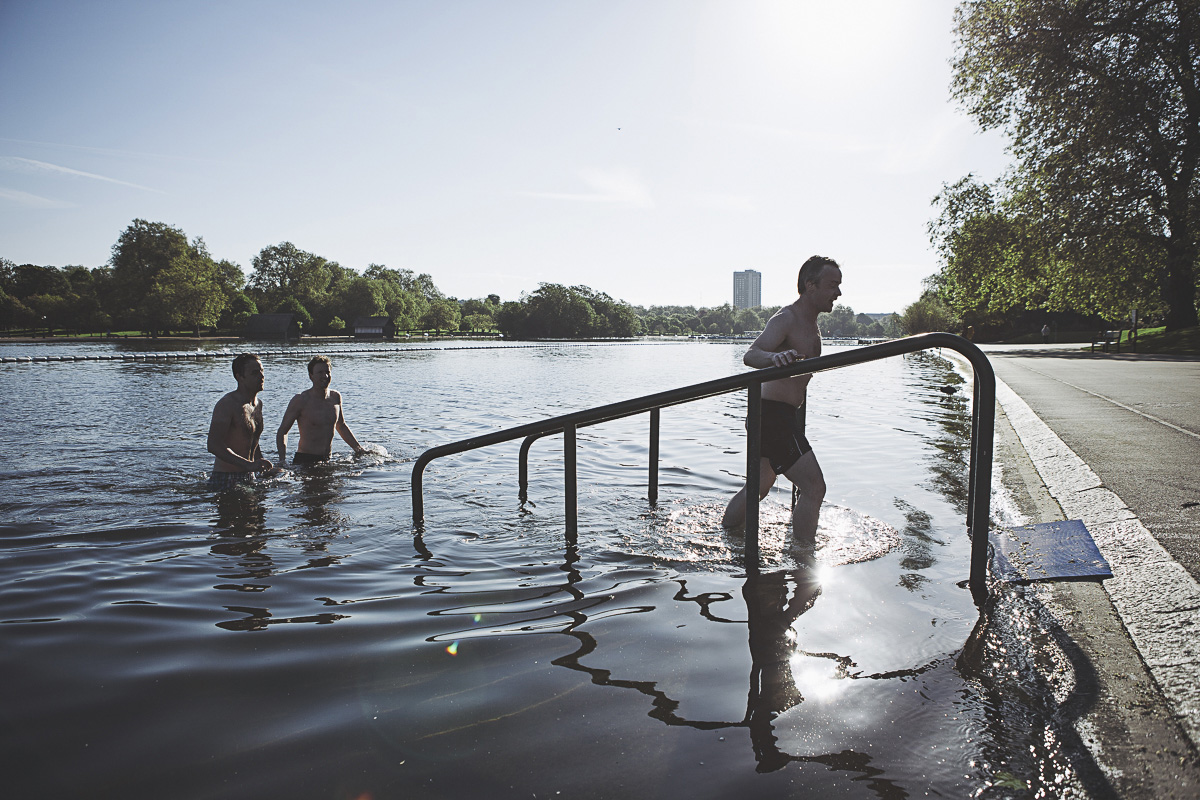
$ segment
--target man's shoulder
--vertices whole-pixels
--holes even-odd
[[[238,394],[237,389],[224,394],[217,402],[215,407],[219,409],[231,406],[240,406],[244,404],[242,400]]]
[[[214,409],[214,415],[224,415],[232,417],[243,413],[248,402],[235,390],[224,394],[216,403]],[[255,412],[260,412],[262,408],[262,400],[256,396],[252,405]]]
[[[767,324],[773,323],[778,326],[792,327],[801,321],[801,316],[794,304],[790,304],[779,309],[771,318]]]

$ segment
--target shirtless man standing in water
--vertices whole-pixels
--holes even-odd
[[[807,374],[764,383],[762,388],[760,500],[766,496],[779,474],[785,475],[799,490],[799,498],[793,511],[793,534],[797,543],[813,542],[826,488],[822,472],[805,435],[803,417],[797,420],[797,410],[804,405],[811,375]],[[798,299],[775,314],[744,356],[744,364],[757,369],[788,365],[801,359],[817,357],[821,351],[821,338],[817,323],[818,313],[832,311],[834,301],[840,296],[841,270],[835,260],[822,256],[813,256],[802,265],[798,277]],[[722,519],[727,529],[742,526],[745,521],[747,487],[743,487],[729,503]]]
[[[214,408],[207,441],[207,450],[216,457],[208,483],[209,488],[220,491],[241,483],[252,483],[258,473],[273,470],[273,464],[263,457],[259,448],[259,439],[264,427],[262,402],[257,398],[264,385],[264,369],[257,356],[252,354],[242,354],[234,358],[232,369],[238,388],[222,397]]]
[[[344,418],[340,392],[329,389],[331,381],[331,363],[328,357],[319,354],[309,361],[308,372],[313,387],[294,396],[290,402],[277,432],[277,446],[280,464],[286,463],[287,436],[294,422],[298,422],[299,441],[293,461],[293,465],[305,465],[329,460],[335,430],[357,455],[367,452],[355,438]]]

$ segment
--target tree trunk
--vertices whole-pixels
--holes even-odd
[[[1196,307],[1196,288],[1195,269],[1197,254],[1197,246],[1189,241],[1181,241],[1173,237],[1168,243],[1166,279],[1162,291],[1162,298],[1168,308],[1165,322],[1167,332],[1193,327],[1199,325]]]

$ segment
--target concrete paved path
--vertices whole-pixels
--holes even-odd
[[[998,378],[1010,386],[1074,453],[1098,475],[1104,486],[1120,497],[1163,547],[1196,579],[1200,581],[1200,358],[1129,354],[1089,353],[1075,344],[1043,347],[998,345],[984,346]]]

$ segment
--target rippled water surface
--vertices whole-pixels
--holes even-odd
[[[659,502],[646,501],[647,417],[584,428],[579,433],[579,536],[574,545],[565,540],[560,436],[534,444],[528,503],[517,500],[517,442],[434,461],[425,474],[425,529],[413,530],[409,491],[412,460],[427,447],[550,416],[740,372],[744,344],[654,344],[335,354],[333,386],[345,394],[347,420],[373,454],[355,459],[338,439],[332,465],[272,478],[257,491],[216,497],[203,486],[212,460],[203,446],[212,406],[233,385],[229,360],[7,364],[0,368],[10,395],[0,428],[0,732],[5,776],[19,796],[408,798],[413,797],[729,797],[735,794],[906,797],[1024,796],[1070,772],[1052,730],[1053,690],[1004,659],[1000,639],[980,634],[966,579],[969,548],[963,521],[970,398],[950,365],[930,353],[819,374],[812,383],[808,430],[829,484],[816,559],[790,556],[788,493],[779,485],[764,504],[763,570],[747,577],[738,539],[720,530],[720,514],[744,475],[744,393],[663,410]],[[266,453],[290,395],[307,387],[304,355],[265,355]],[[1033,626],[1018,610],[1006,615],[1010,639]],[[32,353],[9,345],[0,355]]]

